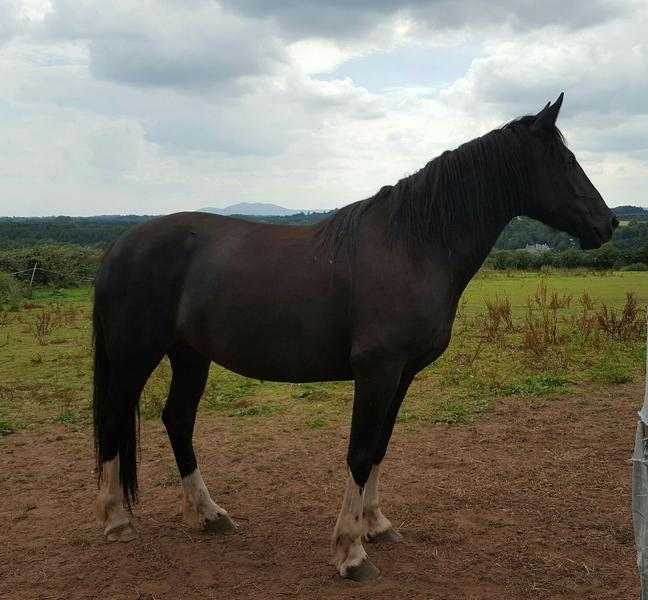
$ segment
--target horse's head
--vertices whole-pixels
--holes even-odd
[[[556,122],[563,99],[562,92],[554,104],[548,103],[546,107],[533,117],[524,118],[530,130],[533,161],[536,175],[533,179],[537,193],[530,194],[526,214],[552,227],[579,238],[581,245],[584,249],[598,248],[610,239],[614,230],[618,225],[618,221],[577,161],[574,155],[564,144],[560,133],[556,127]]]

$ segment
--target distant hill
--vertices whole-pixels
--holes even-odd
[[[628,205],[616,207],[612,209],[618,217],[620,221],[629,221],[633,220],[644,221],[648,221],[648,209],[640,207]]]
[[[277,205],[269,203],[237,203],[224,208],[206,207],[199,209],[199,212],[204,212],[228,216],[235,215],[260,216],[291,216],[304,211],[290,209]]]

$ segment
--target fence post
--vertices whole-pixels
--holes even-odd
[[[639,414],[635,439],[635,447],[632,459],[633,469],[632,504],[634,532],[641,591],[640,600],[648,600],[648,435],[648,350],[647,348],[646,363],[646,374],[644,404]],[[647,312],[647,341],[648,339],[648,310]]]
[[[33,282],[35,275],[35,274],[37,267],[37,262],[35,262],[32,272],[31,278],[30,281],[30,291],[32,288]]]

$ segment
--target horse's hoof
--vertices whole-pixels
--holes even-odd
[[[364,559],[360,564],[347,567],[344,577],[357,582],[366,582],[374,580],[380,576],[380,570],[367,559]]]
[[[214,534],[220,534],[227,535],[235,532],[238,526],[229,516],[228,514],[218,514],[214,519],[206,519],[203,527],[203,531]]]
[[[129,521],[117,527],[111,529],[105,532],[106,540],[109,542],[128,542],[133,540],[137,537],[137,533],[133,525]]]
[[[372,543],[396,543],[402,541],[402,535],[395,530],[391,527],[383,531],[372,534],[367,533],[365,537],[367,542]]]

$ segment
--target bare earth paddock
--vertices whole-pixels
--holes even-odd
[[[343,491],[347,426],[307,429],[284,415],[251,422],[200,415],[195,436],[202,472],[215,500],[229,510],[241,528],[231,537],[213,537],[188,530],[180,517],[180,486],[165,432],[154,420],[142,423],[141,501],[136,510],[139,539],[127,544],[107,544],[92,519],[95,487],[89,426],[71,430],[63,425],[48,425],[0,438],[0,595],[3,599],[64,598],[146,599],[213,598],[392,598],[465,599],[632,598],[638,596],[630,511],[630,455],[634,433],[635,411],[642,401],[640,382],[594,391],[581,385],[579,395],[498,401],[475,424],[458,427],[422,423],[412,432],[399,423],[384,466],[383,510],[405,537],[395,546],[368,546],[371,558],[383,572],[379,582],[363,585],[339,579],[329,561],[328,544]]]

